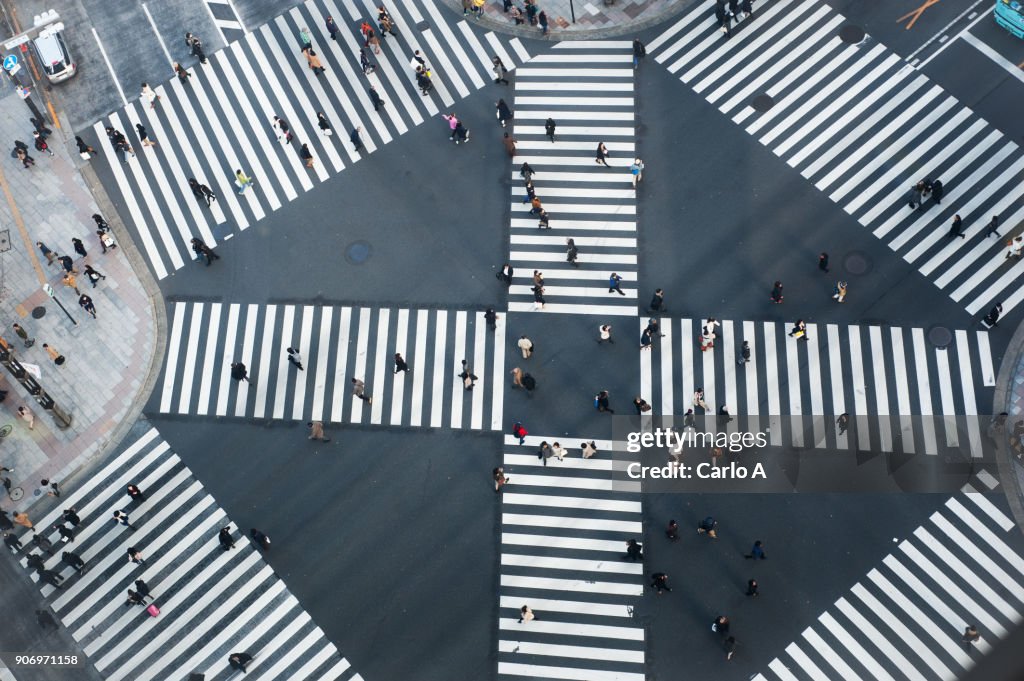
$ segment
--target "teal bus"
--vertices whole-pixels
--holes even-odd
[[[994,11],[994,17],[996,22],[1018,38],[1024,39],[1024,4],[1019,0],[997,0]]]

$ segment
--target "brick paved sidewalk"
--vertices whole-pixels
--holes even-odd
[[[549,32],[547,38],[551,40],[593,39],[617,36],[633,37],[633,33],[662,22],[690,7],[694,6],[698,0],[537,0],[538,9],[545,11],[549,20]],[[503,0],[487,0],[483,17],[477,21],[491,30],[515,34],[521,37],[542,39],[541,31],[538,27],[527,24],[516,26],[511,18],[505,13]],[[463,0],[444,0],[445,11],[463,12]],[[524,10],[524,0],[514,0],[514,5]],[[471,11],[467,18],[470,22],[476,19]]]
[[[133,423],[151,386],[150,375],[158,350],[159,293],[131,243],[124,243],[112,209],[99,209],[86,181],[94,176],[76,151],[73,135],[66,137],[55,125],[48,141],[55,157],[34,149],[29,108],[9,88],[0,94],[0,139],[5,147],[0,164],[0,218],[8,246],[0,239],[0,334],[14,349],[19,362],[39,366],[41,386],[74,421],[64,430],[6,370],[0,366],[0,388],[9,392],[0,406],[0,427],[9,424],[14,429],[0,441],[0,464],[15,471],[4,474],[25,496],[16,503],[4,496],[0,503],[5,510],[26,508],[41,496],[40,481],[44,478],[61,482],[91,458],[107,451]],[[74,257],[79,290],[92,297],[98,317],[94,320],[78,305],[78,294],[62,284],[63,269],[59,263],[49,265],[34,244],[39,240],[55,252]],[[91,215],[101,213],[111,225],[117,248],[103,254]],[[10,154],[15,139],[25,142],[37,165],[27,170]],[[54,288],[55,296],[79,324],[75,326],[40,287],[45,280]],[[94,288],[83,271],[86,262],[107,277]],[[41,345],[47,343],[66,357],[66,364],[57,368]],[[27,349],[11,326],[19,322],[36,342]],[[34,430],[17,415],[17,409],[24,404],[35,414]],[[73,251],[72,237],[82,239],[89,257],[83,258]],[[144,284],[136,273],[148,278]]]

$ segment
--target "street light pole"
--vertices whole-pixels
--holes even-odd
[[[56,303],[74,325],[77,326],[77,322],[55,296],[54,288],[48,283],[44,283],[42,289]]]
[[[575,24],[576,22],[575,18],[574,5],[573,0],[569,0],[571,17],[572,23]]]

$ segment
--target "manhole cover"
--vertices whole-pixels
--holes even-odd
[[[865,274],[871,269],[872,265],[870,260],[864,253],[858,252],[852,252],[845,257],[843,262],[845,270],[850,274],[855,275],[861,275]]]
[[[11,501],[17,501],[21,500],[24,496],[24,490],[20,487],[15,487],[9,490],[9,497]]]
[[[846,25],[840,29],[839,36],[843,42],[851,44],[858,44],[863,41],[866,35],[865,31],[861,27],[854,25]]]
[[[35,319],[39,319],[45,316],[46,312],[46,308],[43,306],[38,306],[32,309],[31,315]]]
[[[763,112],[767,111],[774,106],[774,100],[770,95],[764,94],[760,94],[752,100],[751,105],[756,111]]]
[[[363,264],[372,255],[372,249],[369,243],[358,241],[351,244],[347,247],[345,256],[347,261],[352,264]]]
[[[941,326],[935,326],[929,330],[927,336],[930,343],[936,347],[941,349],[945,349],[952,343],[953,337],[952,333],[948,328]]]

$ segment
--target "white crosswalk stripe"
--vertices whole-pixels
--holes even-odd
[[[585,45],[566,42],[516,70],[514,101],[509,102],[514,112],[514,127],[508,132],[517,139],[517,153],[513,161],[512,183],[510,261],[515,273],[509,292],[509,310],[557,313],[634,315],[637,307],[637,263],[636,196],[630,171],[635,152],[634,73],[631,62],[632,44],[628,41],[592,41]],[[532,213],[519,168],[524,161],[534,169],[534,190],[549,218],[549,230],[538,229],[539,219]],[[610,152],[609,168],[596,163],[596,148],[603,141]],[[534,270],[543,273],[543,308],[535,297]],[[572,237],[579,252],[577,268],[567,261],[567,241]],[[622,276],[621,295],[608,289],[612,272]],[[545,122],[550,117],[557,123],[554,142],[546,136]]]
[[[787,646],[785,655],[774,659],[757,679],[771,681],[801,678],[828,679],[833,668],[841,678],[910,679],[942,679],[948,681],[964,676],[976,663],[961,638],[967,625],[977,625],[981,637],[973,646],[983,653],[1020,623],[1024,596],[1024,538],[1009,517],[975,489],[982,486],[973,481],[929,518],[884,559],[801,634],[804,640]],[[1001,501],[1001,495],[990,498]]]
[[[199,670],[209,679],[230,677],[228,655],[243,649],[255,655],[248,671],[262,679],[326,679],[352,681],[359,678],[250,542],[231,524],[236,549],[223,550],[218,540],[218,530],[232,523],[154,428],[149,430],[65,495],[60,506],[35,520],[36,528],[55,544],[54,555],[44,558],[45,566],[64,578],[60,590],[41,581],[37,573],[32,575],[59,621],[65,626],[102,676],[110,680],[182,678]],[[126,593],[139,579],[144,580],[160,613],[154,618],[138,606],[125,607]],[[64,544],[50,527],[59,522],[64,508],[75,508],[81,520],[73,540]],[[111,509],[124,509],[136,530],[116,525],[110,518]],[[61,558],[64,551],[72,551],[85,562],[80,572]],[[141,550],[146,562],[137,565],[125,560],[129,546]],[[124,492],[129,483],[139,486],[146,498],[131,501]]]
[[[768,0],[758,3],[754,15],[735,26],[729,40],[718,30],[712,4],[699,4],[647,46],[656,59],[795,170],[972,314],[985,313],[1000,301],[1006,314],[1024,300],[1024,261],[1007,257],[1006,241],[1019,233],[1024,217],[1024,189],[1019,180],[1024,158],[1017,145],[884,46],[867,41],[853,46],[840,38],[838,30],[847,20],[821,0]],[[919,179],[942,180],[945,195],[939,206],[931,197],[916,211],[908,206],[908,192]],[[960,214],[967,238],[949,236],[954,214]],[[1000,217],[999,237],[987,238],[984,229],[994,215]]]
[[[634,605],[644,592],[643,563],[624,560],[627,539],[641,537],[642,517],[639,489],[611,488],[610,441],[596,441],[598,455],[589,459],[581,458],[582,439],[529,436],[523,446],[516,437],[506,436],[503,467],[509,483],[503,487],[499,617],[498,673],[500,679],[595,679],[641,681],[644,677],[644,628],[632,622]],[[539,459],[537,453],[541,442],[559,443],[568,451],[564,459]],[[520,607],[528,605],[537,619],[519,623]]]
[[[487,327],[483,312],[367,308],[175,302],[171,309],[171,331],[162,382],[156,393],[159,413],[227,416],[356,423],[502,430],[504,384],[505,320],[501,314],[493,330]],[[230,374],[231,364],[240,361],[246,365],[251,382],[233,380]],[[352,395],[352,378],[364,380],[369,404]],[[473,389],[466,390],[461,377],[463,358],[476,378]],[[302,372],[287,361],[287,348],[296,348],[302,358]],[[401,353],[411,370],[394,374],[394,353]]]
[[[982,456],[982,428],[978,420],[979,406],[991,400],[990,387],[977,387],[972,376],[992,361],[986,331],[955,331],[955,343],[944,349],[927,344],[924,329],[874,326],[807,325],[807,341],[789,337],[792,324],[723,321],[714,347],[700,353],[699,334],[706,320],[660,319],[660,336],[654,332],[652,351],[641,350],[641,394],[650,401],[655,415],[680,417],[692,408],[699,424],[705,414],[710,421],[723,404],[735,419],[726,426],[732,432],[768,431],[770,444],[873,451],[936,454],[969,447],[972,456]],[[707,412],[692,403],[695,389],[704,388]],[[744,339],[750,343],[750,362],[741,364],[740,348]],[[850,414],[849,430],[844,434],[836,423],[839,414]],[[642,320],[637,328],[636,345],[648,322]],[[954,362],[959,371],[950,372],[950,362]]]
[[[364,18],[376,25],[377,5],[366,0],[307,0],[258,29],[245,34],[190,71],[192,75],[184,85],[177,80],[153,86],[161,98],[154,110],[135,102],[93,125],[97,148],[102,150],[110,177],[109,193],[121,199],[129,228],[158,278],[166,277],[196,258],[188,242],[195,235],[212,247],[233,236],[440,112],[436,98],[446,110],[463,98],[493,82],[491,58],[498,54],[510,71],[530,57],[517,38],[498,37],[440,10],[432,0],[411,0],[389,7],[399,35],[383,38],[381,55],[369,54],[377,70],[368,76],[361,72],[358,54],[363,39],[356,28]],[[418,48],[432,67],[435,92],[426,98],[419,94],[409,63]],[[300,52],[299,31],[307,26],[326,72],[316,77]],[[108,125],[123,132],[137,153],[123,164],[104,131]],[[192,195],[187,183],[189,176],[210,187],[218,197],[209,209]],[[292,144],[279,143],[271,126],[275,114],[287,121],[295,138]],[[238,195],[233,176],[240,168],[256,181],[244,194]],[[297,153],[301,143],[307,143],[317,162],[308,170]],[[325,30],[323,18],[330,13],[342,29],[333,42]],[[313,112],[323,111],[332,125],[333,136],[322,135]],[[142,147],[134,124],[143,123],[157,147]],[[372,84],[387,105],[375,112],[367,91]],[[355,151],[348,134],[360,127],[363,151]]]

